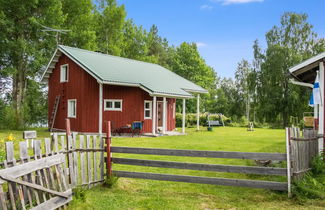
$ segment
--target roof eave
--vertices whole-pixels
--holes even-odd
[[[200,93],[204,94],[208,93],[208,91],[202,88],[202,90],[198,90],[188,89],[182,89],[185,91],[191,93]]]
[[[317,55],[298,64],[288,69],[291,74],[296,74],[297,76],[296,72],[299,71],[299,73],[300,74],[306,71],[308,71],[308,69],[312,68],[312,66],[316,65],[315,63],[320,61],[321,60],[325,58],[325,52],[322,53]],[[311,67],[307,69],[308,66],[310,66]],[[304,69],[305,67],[305,71]],[[300,71],[298,70],[302,70]]]
[[[50,60],[43,73],[41,77],[40,82],[44,82],[50,77],[48,76],[47,75],[47,74],[51,74],[53,69],[55,68],[55,65],[58,60],[58,59],[61,55],[61,50],[60,52],[58,48],[57,48],[53,54]]]

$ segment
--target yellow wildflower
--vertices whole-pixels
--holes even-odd
[[[7,138],[8,141],[12,141],[15,140],[15,139],[12,133],[11,132]]]

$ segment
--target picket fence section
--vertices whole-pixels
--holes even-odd
[[[319,153],[318,148],[318,139],[316,130],[308,129],[304,129],[300,137],[301,133],[299,128],[287,128],[287,140],[289,141],[290,149],[289,153],[291,161],[291,170],[293,181],[298,180],[302,178],[311,168],[311,164],[314,157]]]
[[[18,148],[18,145],[14,145],[14,142],[6,142],[6,161],[0,164],[4,169],[0,170],[0,209],[54,209],[65,205],[72,200],[72,189],[79,186],[82,186],[90,188],[95,185],[104,181],[104,157],[105,147],[104,143],[105,139],[100,135],[77,135],[77,133],[73,133],[66,138],[66,135],[54,133],[51,138],[45,138],[43,141],[39,140],[34,140],[33,148],[28,149],[26,141],[19,142],[19,148],[20,154],[15,154],[14,148]],[[12,171],[18,173],[8,177],[8,172]],[[27,166],[30,170],[23,170]]]

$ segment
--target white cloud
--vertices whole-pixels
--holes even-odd
[[[200,10],[212,10],[213,8],[214,7],[206,4],[205,4],[200,6]]]
[[[196,44],[198,48],[207,46],[207,44],[202,42],[196,42]]]
[[[226,5],[237,4],[243,4],[257,2],[262,2],[265,0],[211,0],[209,1],[216,2],[221,2],[222,5]]]

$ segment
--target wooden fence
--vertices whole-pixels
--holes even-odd
[[[286,191],[291,192],[291,177],[295,180],[301,178],[310,168],[310,163],[313,157],[318,154],[318,142],[314,131],[307,130],[303,132],[304,138],[300,136],[299,128],[286,128],[287,153],[265,153],[243,152],[184,150],[150,148],[116,147],[111,146],[110,126],[108,122],[106,135],[78,135],[74,133],[65,135],[54,133],[51,139],[46,137],[44,141],[35,140],[33,149],[28,150],[26,142],[19,142],[20,154],[15,154],[15,146],[13,142],[6,142],[6,148],[7,160],[0,165],[5,169],[0,170],[0,203],[3,209],[24,209],[28,208],[43,209],[51,209],[66,205],[71,199],[71,189],[78,186],[84,186],[89,188],[105,180],[105,175],[115,174],[120,177],[195,183],[259,188]],[[284,182],[207,177],[126,171],[112,170],[112,164],[117,164],[141,166],[192,170],[264,175],[281,176],[286,176],[288,181]],[[287,161],[287,168],[212,164],[180,162],[111,157],[115,153],[172,156],[237,159]],[[104,153],[108,154],[108,158],[104,158]],[[104,166],[106,161],[106,174]],[[34,165],[32,167],[26,164]]]
[[[26,141],[19,142],[19,146],[14,144],[14,142],[6,142],[6,161],[0,164],[5,169],[0,170],[0,202],[2,209],[26,209],[34,207],[34,209],[55,209],[68,203],[72,198],[72,189],[79,186],[84,186],[89,188],[99,183],[104,181],[104,143],[105,139],[101,136],[95,135],[78,135],[74,133],[66,138],[66,135],[59,135],[54,133],[52,139],[46,137],[44,141],[38,140],[34,140],[34,149],[28,149]],[[36,167],[18,174],[19,176],[14,175],[15,181],[5,176],[8,170],[15,172],[20,171],[27,164],[31,164]],[[37,183],[37,187],[42,186],[42,189],[36,189],[29,185]],[[20,154],[16,154],[14,148],[19,148]],[[2,182],[2,180],[8,181],[10,184]],[[39,165],[39,159],[44,161]],[[36,194],[32,190],[38,190]],[[60,195],[54,198],[53,195]],[[58,164],[53,165],[53,161]],[[58,193],[63,191],[63,194]],[[20,183],[24,181],[27,183]]]
[[[210,171],[236,173],[274,175],[286,176],[286,169],[284,168],[267,167],[247,166],[223,165],[190,163],[166,161],[147,160],[122,158],[112,158],[112,162],[116,164],[120,164],[144,166],[167,168],[173,168],[193,170]],[[165,174],[145,173],[126,171],[113,171],[113,173],[120,177],[137,178],[171,181],[195,183],[219,185],[238,186],[270,189],[275,190],[287,190],[287,183],[283,182],[264,181],[256,180],[232,179],[191,176],[175,175]],[[286,161],[286,154],[270,153],[256,153],[234,152],[209,151],[187,150],[157,149],[147,148],[111,147],[111,153],[145,154],[156,155],[181,156],[199,157],[237,159],[245,159],[262,160],[269,159]]]
[[[289,167],[291,175],[294,181],[301,179],[305,173],[311,169],[311,163],[313,158],[319,153],[318,142],[317,131],[310,129],[304,129],[301,137],[301,133],[299,128],[286,128],[286,138],[288,143],[289,149],[287,152],[289,154],[290,162],[289,160],[290,167]]]

